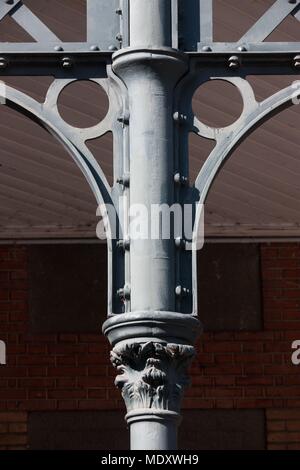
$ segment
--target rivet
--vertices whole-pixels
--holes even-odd
[[[130,300],[130,297],[131,291],[129,286],[124,286],[123,288],[119,289],[118,288],[117,294],[119,298],[123,301]]]
[[[126,239],[120,240],[117,242],[117,247],[124,250],[125,251],[129,251],[130,249],[130,239],[128,238],[124,238]]]
[[[246,46],[242,45],[241,44],[238,48],[239,51],[244,52],[248,50]]]
[[[120,42],[122,42],[123,38],[121,34],[122,33],[118,33],[116,36],[116,39]]]
[[[63,51],[64,50],[62,46],[56,45],[54,48],[55,51]]]
[[[186,240],[182,239],[184,238],[178,237],[176,238],[175,239],[175,244],[176,248],[184,250],[186,246]]]
[[[231,68],[239,68],[241,64],[240,61],[240,60],[238,56],[231,56],[228,61],[228,66]]]
[[[300,55],[298,55],[294,57],[293,60],[293,65],[295,68],[299,68],[300,66]]]
[[[124,115],[119,117],[118,119],[117,117],[118,122],[122,123],[124,125],[129,125],[129,115],[130,114],[126,113]]]
[[[212,50],[212,48],[211,47],[206,45],[207,46],[203,46],[202,49],[203,52],[211,52]]]
[[[100,50],[98,46],[96,45],[91,45],[90,48],[91,51],[99,51]]]
[[[182,124],[186,123],[187,119],[187,116],[177,111],[177,112],[174,113],[173,116],[174,121],[178,123],[178,124]]]
[[[8,63],[7,59],[3,57],[0,57],[0,68],[2,68],[2,69],[7,67]]]
[[[183,297],[187,297],[185,296],[189,295],[189,289],[186,288],[181,286],[182,285],[178,285],[177,287],[176,285],[175,292],[176,296],[181,298]]]
[[[122,15],[122,10],[123,9],[119,8],[115,10],[115,13],[119,15]]]
[[[125,187],[129,187],[130,183],[130,179],[129,175],[123,175],[123,176],[117,179],[117,183]]]
[[[182,175],[178,172],[174,175],[174,181],[176,184],[184,186],[185,185],[188,183],[188,179],[187,177]]]
[[[111,51],[117,51],[118,49],[115,45],[111,45],[107,48]]]
[[[64,57],[62,60],[62,66],[65,68],[71,68],[73,66],[73,62],[71,58],[69,57]]]

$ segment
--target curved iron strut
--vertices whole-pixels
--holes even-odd
[[[37,121],[45,128],[66,148],[85,176],[99,204],[115,207],[116,220],[108,210],[108,223],[111,233],[116,222],[116,237],[108,237],[108,318],[102,329],[113,347],[111,359],[118,372],[116,384],[121,390],[128,411],[126,418],[131,428],[131,449],[175,449],[182,394],[188,382],[187,368],[194,355],[194,344],[201,327],[197,315],[197,293],[196,277],[197,242],[188,250],[187,239],[134,239],[130,222],[130,206],[141,203],[149,212],[154,204],[179,205],[191,204],[193,209],[193,240],[197,238],[201,208],[217,175],[236,147],[261,123],[291,104],[296,93],[295,86],[288,87],[260,103],[256,101],[253,90],[246,77],[257,74],[298,74],[300,67],[300,43],[263,43],[264,39],[289,15],[300,18],[300,1],[277,0],[256,24],[236,43],[214,43],[212,27],[212,0],[91,0],[87,0],[87,43],[63,43],[19,0],[0,3],[0,20],[8,15],[36,39],[35,43],[0,43],[0,71],[4,80],[6,75],[52,75],[56,78],[49,89],[44,103],[39,103],[23,93],[7,86],[5,96],[7,105]],[[61,91],[73,80],[89,79],[104,88],[109,98],[109,110],[103,121],[91,128],[78,129],[67,124],[58,113],[57,102]],[[208,81],[217,79],[229,82],[238,88],[243,100],[243,111],[236,123],[221,129],[208,127],[194,115],[191,107],[192,97],[197,87]],[[86,141],[102,136],[110,130],[114,135],[114,182],[111,188],[103,171],[86,145]],[[190,132],[215,141],[216,146],[206,160],[193,185],[188,184],[188,140]]]

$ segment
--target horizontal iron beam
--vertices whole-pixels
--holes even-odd
[[[23,43],[18,43],[14,42],[10,43],[0,43],[0,54],[10,53],[19,54],[54,54],[58,52],[71,53],[90,53],[111,54],[118,48],[112,44],[110,48],[105,49],[101,49],[96,43],[90,42],[52,42],[44,42],[35,43],[31,42]]]
[[[300,42],[264,42],[258,43],[238,42],[234,43],[220,42],[215,42],[207,43],[201,42],[203,43],[198,43],[198,50],[193,52],[188,52],[188,54],[200,54],[204,52],[208,52],[229,53],[236,54],[237,52],[245,54],[250,53],[265,54],[266,58],[270,54],[285,54],[300,53]],[[1,50],[1,44],[0,47]]]
[[[39,74],[46,75],[51,72],[55,74],[59,73],[76,74],[83,65],[87,73],[97,74],[97,66],[111,62],[112,52],[89,51],[75,52],[71,50],[47,52],[43,53],[38,51],[34,52],[9,52],[3,53],[0,49],[0,76],[15,74],[16,75],[35,75],[38,69]],[[278,74],[282,74],[288,72],[298,74],[300,70],[299,61],[295,52],[269,53],[269,54],[249,52],[228,52],[224,53],[216,52],[203,52],[201,53],[192,53],[188,54],[191,60],[195,63],[203,64],[213,68],[222,68],[233,73],[235,69],[242,69],[246,67],[255,68],[255,73]]]
[[[198,51],[184,51],[189,55],[201,55],[209,52],[213,53],[234,54],[239,53],[246,55],[250,53],[263,54],[267,57],[276,54],[280,55],[285,54],[293,54],[300,53],[300,42],[281,42],[259,43],[227,43],[219,42],[205,43],[198,43]],[[108,49],[101,49],[96,43],[88,42],[50,42],[44,43],[40,43],[0,43],[0,54],[10,53],[19,54],[34,54],[38,53],[43,54],[53,54],[59,52],[73,54],[85,52],[86,53],[111,54],[118,49],[113,43]]]

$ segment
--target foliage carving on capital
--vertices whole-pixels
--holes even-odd
[[[146,343],[123,343],[114,347],[111,353],[111,361],[119,373],[115,381],[116,386],[121,389],[122,393],[128,412],[138,409],[168,410],[172,411],[179,412],[181,400],[184,389],[189,383],[189,379],[187,375],[187,370],[188,366],[195,354],[193,346],[168,343],[153,342],[151,341]]]

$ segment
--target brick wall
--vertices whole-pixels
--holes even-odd
[[[27,448],[27,412],[0,412],[0,450],[23,450]]]
[[[261,248],[261,260],[264,327],[263,331],[206,333],[198,340],[198,355],[191,368],[193,386],[188,391],[183,405],[185,409],[266,409],[267,444],[269,449],[300,449],[300,368],[291,364],[291,342],[300,337],[300,244],[263,244]],[[0,446],[26,447],[26,412],[57,410],[111,410],[123,408],[123,402],[113,384],[115,373],[109,362],[109,346],[101,334],[59,334],[29,335],[28,329],[27,247],[1,246],[0,251],[0,339],[7,343],[7,366],[0,366]]]

